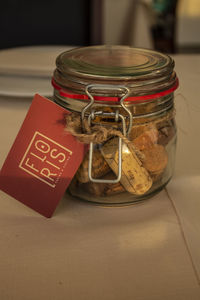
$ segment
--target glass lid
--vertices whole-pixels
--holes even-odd
[[[142,77],[159,77],[167,73],[171,73],[173,71],[174,63],[172,59],[167,55],[151,50],[130,47],[128,46],[111,46],[103,45],[101,46],[93,46],[73,49],[60,54],[56,61],[57,69],[62,73],[67,75],[68,74],[80,77],[89,77],[95,79],[107,78],[116,80],[124,79],[128,80],[135,79]]]

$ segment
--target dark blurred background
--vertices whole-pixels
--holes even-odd
[[[101,27],[102,13],[102,1],[88,0],[40,0],[7,0],[1,4],[0,17],[1,38],[0,39],[0,49],[19,46],[38,45],[87,45],[99,43],[102,43],[101,35],[102,33]]]
[[[2,49],[13,47],[35,45],[64,45],[81,46],[99,44],[126,44],[139,47],[153,48],[157,50],[169,53],[200,52],[200,37],[199,33],[200,19],[200,0],[67,0],[59,0],[55,1],[49,0],[31,0],[27,1],[23,0],[8,0],[1,3],[0,18],[0,26],[1,30],[0,47]]]

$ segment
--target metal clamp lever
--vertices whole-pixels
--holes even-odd
[[[91,182],[102,183],[115,183],[119,182],[121,178],[122,166],[122,140],[119,136],[118,151],[118,175],[116,179],[97,179],[92,177],[92,167],[93,155],[93,151],[94,147],[93,146],[93,142],[90,143],[89,153],[88,172],[88,176]],[[126,125],[124,117],[117,111],[116,113],[112,113],[96,112],[92,111],[88,118],[88,124],[91,125],[91,119],[95,119],[95,115],[110,116],[114,116],[115,118],[116,123],[120,117],[122,122],[122,126],[123,134],[126,135]]]
[[[91,108],[95,101],[93,96],[91,93],[92,90],[112,90],[116,92],[116,90],[120,91],[123,93],[125,93],[121,98],[119,102],[121,106],[127,113],[129,117],[129,124],[127,134],[129,134],[131,130],[133,121],[133,117],[131,111],[125,106],[124,101],[125,99],[129,97],[130,91],[126,86],[120,85],[115,86],[117,85],[93,84],[91,84],[86,87],[85,91],[88,96],[90,100],[90,101],[83,109],[81,113],[82,122],[84,118],[86,111],[90,109],[88,108]]]
[[[132,127],[132,121],[133,123],[132,117],[133,119],[132,114],[129,110],[124,104],[124,100],[129,96],[130,92],[130,91],[126,86],[120,85],[113,85],[95,84],[91,84],[86,87],[86,93],[89,97],[90,101],[83,109],[81,113],[82,121],[84,120],[86,111],[90,109],[94,103],[95,101],[93,96],[90,92],[97,90],[103,90],[101,91],[110,90],[116,92],[116,90],[121,92],[122,96],[119,102],[120,102],[120,106],[125,110],[129,117],[129,123],[128,130],[126,130],[126,124],[124,116],[120,115],[118,111],[112,113],[101,112],[103,111],[95,112],[93,111],[89,114],[88,119],[88,124],[91,125],[91,120],[92,118],[93,120],[96,115],[109,116],[114,116],[116,123],[120,118],[122,122],[122,127],[123,135],[126,136],[130,131]],[[96,179],[92,177],[92,170],[93,148],[93,143],[91,142],[90,144],[89,153],[88,174],[90,181],[98,183],[115,183],[119,182],[121,178],[122,168],[122,140],[119,136],[118,151],[118,174],[116,179],[106,180],[108,179]],[[83,126],[83,121],[82,124]]]

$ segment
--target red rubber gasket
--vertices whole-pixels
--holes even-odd
[[[148,95],[138,96],[132,96],[125,99],[125,101],[142,101],[151,100],[165,96],[175,91],[178,87],[179,83],[177,78],[175,83],[174,86],[167,90],[161,92]],[[62,89],[55,81],[53,77],[52,80],[52,85],[55,89],[59,91],[60,96],[66,97],[71,99],[82,100],[87,100],[90,98],[85,94],[72,94],[68,91],[64,89]],[[115,102],[119,102],[120,98],[118,97],[112,97],[98,96],[94,96],[94,100],[99,101]]]

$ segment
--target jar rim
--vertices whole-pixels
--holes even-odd
[[[170,56],[153,50],[138,48],[127,46],[112,46],[102,45],[100,46],[93,46],[77,48],[61,53],[56,60],[56,68],[53,75],[54,83],[61,87],[64,90],[69,90],[71,94],[86,94],[86,90],[88,85],[92,84],[97,86],[102,84],[105,85],[112,85],[116,87],[116,91],[103,90],[99,91],[96,88],[94,95],[104,97],[120,97],[121,93],[117,90],[117,86],[121,85],[130,90],[129,96],[135,97],[154,94],[158,94],[162,92],[166,92],[177,85],[177,77],[174,71],[174,61]]]
[[[150,77],[159,77],[166,73],[172,72],[174,67],[174,61],[170,56],[154,50],[138,48],[122,45],[101,45],[99,46],[92,46],[75,48],[64,52],[59,55],[56,60],[56,65],[58,70],[65,75],[73,75],[82,78],[94,79],[99,80],[103,79],[116,80],[123,80],[130,81],[143,78],[146,79]]]

